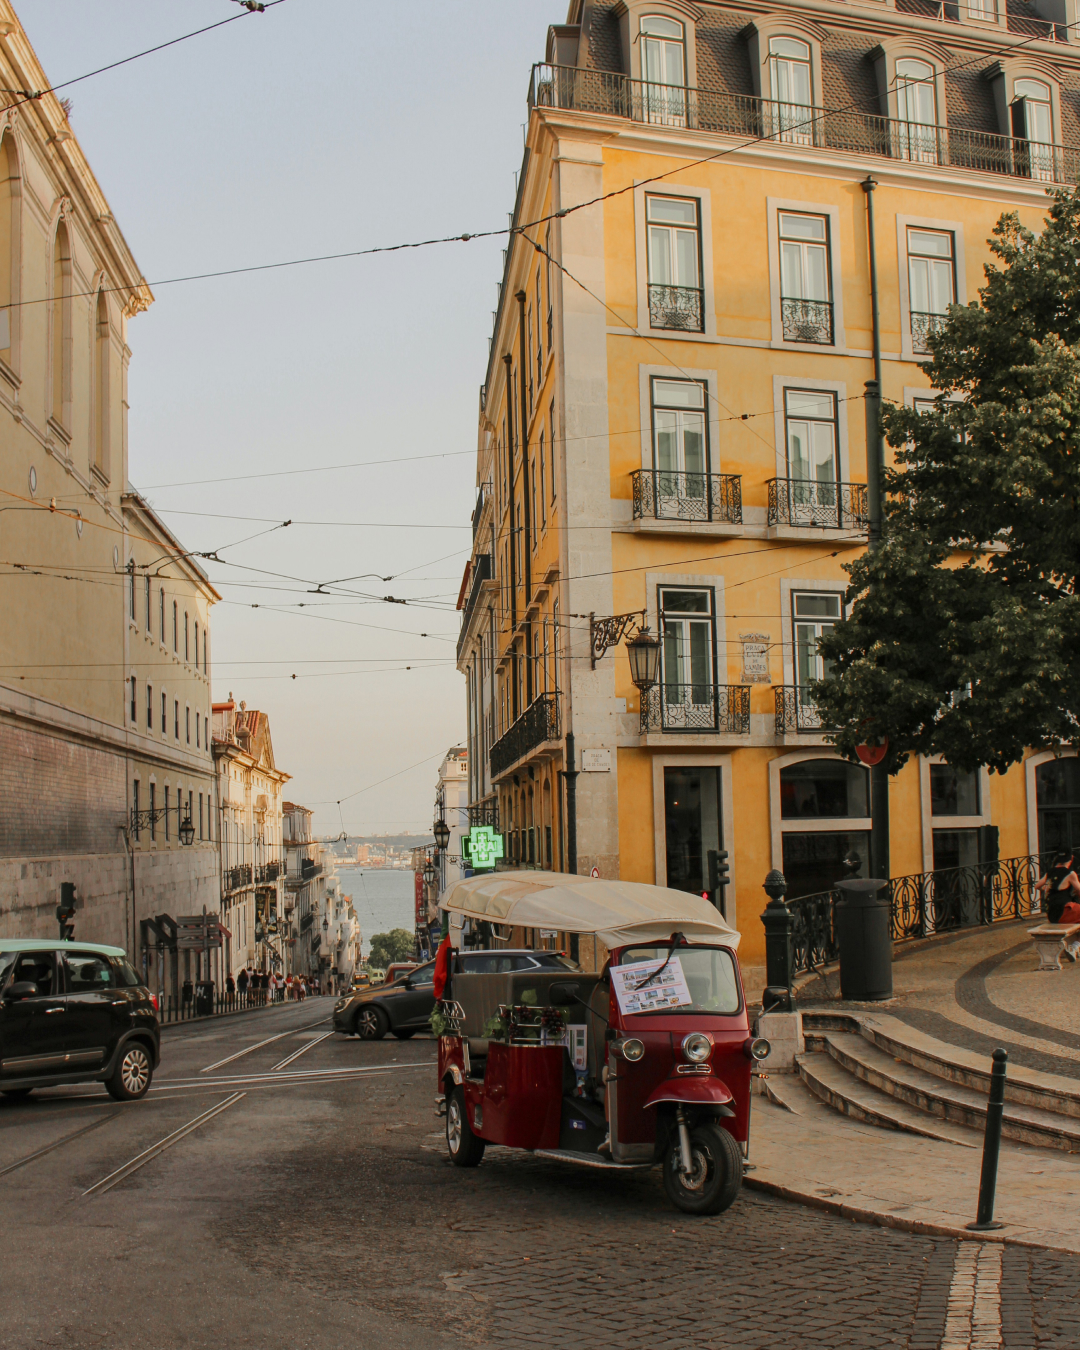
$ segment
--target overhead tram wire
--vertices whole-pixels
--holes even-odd
[[[287,268],[302,265],[418,249],[443,244],[519,234],[653,183],[663,181],[680,173],[718,160],[763,142],[778,142],[781,132],[775,131],[745,138],[737,144],[711,154],[687,161],[672,169],[609,191],[518,226],[510,225],[493,230],[466,232],[336,253],[224,269],[145,282],[150,288]],[[23,95],[12,107],[39,98],[42,94],[66,87],[201,33],[244,17],[249,13],[245,12],[193,33],[39,92],[13,91]],[[784,134],[815,126],[819,122],[843,113],[860,111],[856,100],[836,108],[823,109],[800,121],[785,125]],[[963,60],[943,65],[940,72],[944,75],[986,61],[985,52]],[[1035,34],[1004,48],[1003,55],[1009,56],[1043,38]],[[72,292],[70,299],[128,290],[130,286],[114,286],[83,292]],[[11,302],[10,308],[50,303],[50,296]],[[1080,25],[1078,20],[1071,23],[1054,24],[1056,28],[1066,31]],[[269,9],[285,0],[265,0],[264,9]]]

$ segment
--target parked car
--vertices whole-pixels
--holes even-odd
[[[416,969],[419,963],[415,962],[400,962],[391,964],[387,969],[383,981],[386,985],[395,981],[400,977]]]
[[[430,961],[385,984],[354,992],[335,1003],[333,1025],[335,1031],[377,1041],[390,1032],[401,1040],[428,1028],[435,1002],[433,991],[434,961]],[[556,952],[516,949],[493,951],[463,951],[455,954],[453,972],[496,973],[537,969],[577,969],[573,962]]]
[[[9,1099],[25,1097],[36,1088],[91,1081],[101,1082],[115,1099],[125,1101],[140,1099],[148,1090],[160,1055],[160,1026],[156,1002],[121,948],[69,941],[0,939],[0,1093]]]

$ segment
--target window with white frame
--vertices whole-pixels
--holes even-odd
[[[685,29],[681,22],[664,16],[652,15],[640,18],[642,93],[644,117],[649,123],[673,126],[686,126],[687,116]]]
[[[653,493],[658,516],[699,516],[706,517],[708,458],[707,431],[705,411],[706,392],[703,382],[668,380],[652,377],[651,384],[653,439]]]
[[[1050,87],[1042,81],[1024,78],[1014,82],[1014,101],[1011,108],[1011,116],[1013,136],[1027,145],[1014,147],[1018,172],[1040,181],[1054,181],[1053,150],[1054,146],[1052,108]]]
[[[149,574],[144,577],[145,601],[145,624],[147,633],[152,633],[152,608],[151,593],[152,589]]]
[[[938,163],[940,158],[938,139],[935,74],[933,67],[925,61],[911,58],[896,61],[896,94],[897,120],[894,131],[895,151],[898,157],[922,163]]]
[[[769,40],[769,63],[773,129],[782,141],[810,145],[814,143],[812,103],[811,56],[810,44],[798,39],[779,36]]]
[[[659,609],[662,640],[662,666],[661,675],[663,727],[696,726],[706,713],[711,724],[713,718],[715,655],[715,622],[712,590],[662,586],[659,590]]]
[[[945,323],[949,306],[955,302],[955,240],[952,231],[938,231],[909,227],[907,231],[910,322],[913,351],[929,352],[929,335],[941,331]]]
[[[806,485],[835,485],[839,478],[836,396],[833,392],[793,389],[784,389],[787,478]]]
[[[830,890],[837,880],[850,875],[868,875],[869,833],[864,826],[870,815],[869,773],[864,767],[835,758],[817,758],[788,765],[780,769],[780,793],[783,869],[790,893],[795,897]]]
[[[703,292],[701,285],[701,243],[699,205],[696,199],[648,196],[646,202],[648,291],[650,327],[701,332],[704,328]]]
[[[781,211],[779,217],[781,296],[783,335],[786,341],[833,344],[834,335],[829,252],[828,219],[824,216]]]
[[[843,596],[839,593],[794,591],[792,595],[792,622],[794,657],[793,666],[796,685],[800,692],[800,701],[809,701],[809,687],[813,682],[830,677],[832,666],[820,653],[819,646],[821,638],[832,630],[837,622],[843,617]]]

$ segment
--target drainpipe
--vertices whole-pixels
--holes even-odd
[[[878,285],[873,202],[873,192],[877,185],[871,175],[862,182],[866,203],[872,317],[872,341],[874,378],[865,384],[867,459],[868,550],[872,552],[881,547],[883,516],[882,486],[884,474],[884,440],[881,427],[881,391],[882,371]],[[889,775],[884,762],[871,767],[871,847],[870,874],[882,878],[890,878]]]
[[[514,484],[514,415],[512,391],[513,383],[512,356],[508,352],[503,358],[506,373],[507,437],[507,452],[509,499],[509,546],[510,609],[511,647],[513,653],[511,659],[511,725],[519,716],[516,642],[517,612],[516,541],[516,494]]]
[[[519,435],[521,440],[524,532],[523,542],[524,560],[524,600],[526,613],[532,599],[531,572],[532,523],[531,518],[530,473],[528,450],[527,356],[526,293],[520,290],[515,296],[519,305],[519,354],[520,418]],[[533,697],[532,628],[531,624],[526,627],[525,638],[526,682],[526,706],[532,705]]]
[[[567,813],[566,831],[567,859],[567,872],[576,875],[578,870],[577,855],[576,786],[578,772],[575,767],[575,740],[573,731],[568,731],[566,737],[566,767],[563,773],[566,783]]]

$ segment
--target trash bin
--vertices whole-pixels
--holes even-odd
[[[212,1015],[214,1011],[214,992],[215,986],[213,981],[204,981],[197,984],[196,1014],[200,1016]]]
[[[835,907],[836,934],[839,951],[841,997],[846,1000],[880,1001],[893,997],[891,928],[889,895],[881,890],[888,884],[884,879],[856,878],[836,882],[836,887],[842,894]]]

